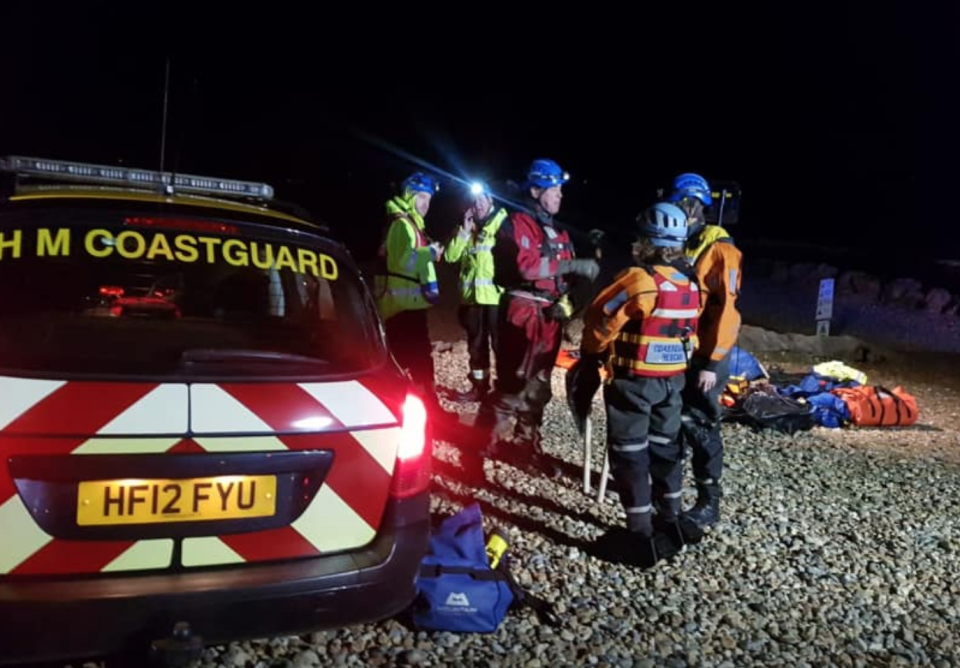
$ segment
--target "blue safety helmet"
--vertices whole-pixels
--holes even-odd
[[[570,177],[568,173],[562,170],[560,166],[554,161],[549,159],[537,159],[532,162],[528,171],[526,183],[524,185],[524,190],[532,187],[547,188],[561,185],[567,182]]]
[[[409,176],[401,183],[401,188],[404,193],[408,190],[415,192],[424,192],[433,195],[438,191],[440,186],[438,181],[434,178],[422,172],[415,172]]]
[[[660,202],[643,211],[638,218],[638,232],[642,236],[650,239],[652,244],[659,247],[680,248],[684,246],[688,234],[687,218],[683,211],[676,205],[664,202]]]
[[[672,202],[678,202],[685,198],[694,198],[702,202],[704,206],[710,206],[712,202],[711,190],[707,181],[700,175],[693,173],[684,173],[675,178],[673,184],[673,191],[669,199]]]

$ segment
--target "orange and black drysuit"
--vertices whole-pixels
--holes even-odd
[[[718,225],[708,225],[699,233],[687,241],[686,254],[694,268],[701,291],[703,310],[699,322],[699,347],[695,352],[688,371],[684,393],[683,440],[692,450],[693,473],[698,486],[718,484],[722,474],[723,448],[720,426],[721,408],[719,398],[729,379],[730,354],[739,334],[741,318],[736,306],[736,300],[740,292],[742,255],[727,232]],[[705,393],[698,388],[698,376],[701,370],[714,371],[717,376],[716,386],[710,391]]]
[[[628,529],[650,537],[653,533],[652,516],[655,505],[665,521],[678,519],[681,509],[682,471],[682,451],[677,438],[681,423],[682,391],[690,354],[696,345],[700,298],[698,287],[685,264],[674,266],[633,267],[618,274],[612,284],[602,290],[587,309],[581,348],[583,363],[590,364],[604,358],[611,378],[604,388],[607,423],[607,441],[611,467],[627,517]]]

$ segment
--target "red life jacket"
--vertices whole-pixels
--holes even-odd
[[[518,248],[522,250],[537,249],[538,255],[535,260],[538,265],[544,260],[557,261],[573,259],[573,247],[566,230],[558,230],[553,226],[541,224],[532,216],[524,212],[515,212],[510,219],[513,236]],[[507,288],[518,288],[553,299],[567,292],[567,284],[564,276],[555,276],[531,281],[523,281],[518,285],[506,285]],[[522,267],[522,269],[529,269],[533,267]],[[528,257],[528,261],[533,259]]]
[[[667,377],[683,373],[687,368],[690,356],[697,344],[697,323],[700,304],[700,294],[697,284],[674,267],[658,266],[648,270],[657,288],[656,307],[651,315],[641,320],[632,321],[624,326],[614,341],[613,354],[610,361],[615,371],[629,375],[652,377]]]

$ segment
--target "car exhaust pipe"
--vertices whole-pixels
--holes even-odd
[[[174,624],[171,636],[152,641],[150,645],[150,665],[156,668],[183,668],[197,661],[201,658],[204,646],[202,637],[193,633],[189,623],[182,621]]]

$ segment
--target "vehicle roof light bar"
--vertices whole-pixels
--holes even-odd
[[[176,173],[57,160],[42,159],[18,156],[0,157],[0,171],[13,173],[17,175],[90,184],[153,188],[167,194],[180,192],[225,197],[245,197],[267,200],[273,199],[274,193],[272,186],[262,183]]]

